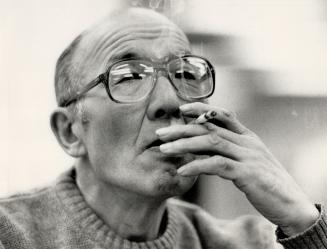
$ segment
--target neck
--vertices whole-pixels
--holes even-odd
[[[78,163],[76,169],[76,178],[77,184],[89,206],[105,221],[110,228],[114,230],[117,234],[123,238],[135,241],[140,241],[155,240],[161,233],[166,220],[164,219],[165,206],[163,201],[159,201],[144,197],[130,191],[101,182],[92,169],[90,165]]]

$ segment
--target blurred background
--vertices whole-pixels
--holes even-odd
[[[141,6],[162,12],[175,21],[187,34],[192,44],[194,53],[208,58],[215,66],[217,83],[215,95],[210,98],[211,103],[235,111],[243,123],[258,134],[313,201],[327,204],[327,2],[322,0],[172,0],[129,0],[119,1],[97,0],[32,0],[26,1],[10,0],[0,0],[0,82],[0,151],[0,197],[45,184],[55,179],[57,175],[71,166],[73,162],[60,148],[51,132],[49,124],[49,114],[56,107],[53,87],[54,69],[56,60],[65,47],[83,30],[113,9],[123,6]],[[233,184],[213,176],[202,176],[196,186],[183,198],[197,203],[217,217],[231,218],[244,214],[256,213]]]

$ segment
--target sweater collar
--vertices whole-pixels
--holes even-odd
[[[179,225],[178,216],[173,208],[167,207],[167,225],[165,230],[161,236],[154,240],[142,242],[136,242],[125,239],[121,237],[106,224],[91,208],[86,202],[75,181],[75,169],[73,168],[59,177],[56,186],[57,195],[63,204],[66,211],[72,219],[73,225],[81,229],[87,234],[89,238],[107,248],[113,248],[118,249],[122,248],[127,249],[145,248],[156,249],[166,249],[173,248],[177,241],[177,235],[179,231]]]

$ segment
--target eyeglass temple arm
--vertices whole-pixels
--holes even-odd
[[[100,83],[104,81],[104,74],[101,74],[95,79],[90,82],[85,86],[83,87],[72,96],[61,104],[59,105],[62,107],[66,107],[78,99],[83,95],[94,87],[98,85]]]

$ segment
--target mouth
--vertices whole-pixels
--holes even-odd
[[[161,141],[163,140],[157,139],[155,140],[145,147],[145,149],[153,150],[158,151],[160,151],[159,146],[165,142]]]
[[[165,142],[159,139],[157,139],[153,141],[146,146],[145,147],[145,151],[148,151],[153,153],[157,156],[156,159],[159,159],[160,157],[160,161],[163,162],[167,163],[170,165],[174,165],[175,168],[178,168],[188,162],[190,162],[193,157],[193,155],[191,159],[190,155],[185,154],[177,155],[168,155],[164,153],[162,153],[159,147],[161,147],[159,146],[165,143]]]

